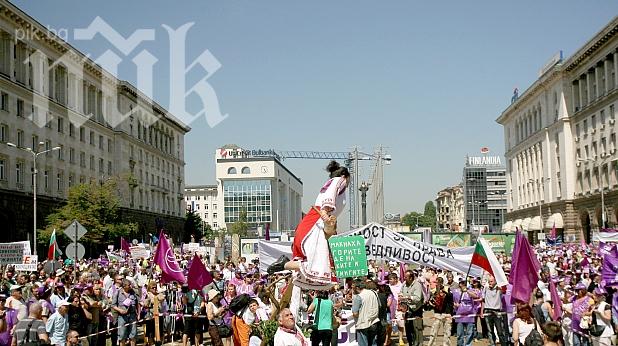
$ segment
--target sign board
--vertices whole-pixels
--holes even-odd
[[[545,73],[549,71],[552,67],[561,62],[562,62],[563,58],[563,52],[561,49],[560,51],[553,55],[539,71],[538,76],[539,77],[543,76]]]
[[[471,237],[469,233],[456,232],[458,233],[433,233],[431,244],[450,248],[454,248],[465,247],[470,246],[470,241]]]
[[[365,239],[361,236],[352,236],[348,237],[333,237],[328,240],[336,271],[336,276],[339,278],[343,278],[363,276],[367,275],[368,271],[367,262],[367,257],[365,249]]]
[[[64,231],[64,233],[71,241],[76,242],[86,234],[87,232],[86,228],[82,225],[76,220],[74,220]]]
[[[30,242],[28,241],[19,241],[17,242],[12,242],[9,244],[21,244],[23,247],[23,254],[26,255],[31,255],[31,249]]]
[[[468,156],[466,162],[468,166],[502,166],[502,161],[500,156]]]
[[[69,245],[68,245],[65,251],[65,254],[70,258],[75,259],[73,258],[81,259],[83,258],[85,254],[85,250],[84,246],[80,243],[73,243]]]
[[[515,234],[481,234],[481,237],[485,239],[488,242],[495,254],[505,253],[507,255],[511,255],[515,239]]]
[[[250,262],[255,259],[259,258],[259,239],[241,239],[240,256],[246,258],[248,262]]]
[[[199,243],[185,243],[183,246],[183,252],[192,254],[198,251],[199,247]]]
[[[17,271],[26,271],[30,272],[34,271],[38,271],[38,261],[36,257],[29,255],[25,255],[24,254],[22,263],[16,264],[14,265],[14,269]]]
[[[404,233],[399,233],[415,241],[423,241],[423,234],[419,232],[408,232]]]
[[[0,243],[0,265],[5,265],[9,264],[22,263],[24,254],[24,245],[20,243]]]
[[[131,258],[136,259],[149,258],[150,256],[150,250],[144,247],[140,246],[131,246],[130,248],[130,252]]]

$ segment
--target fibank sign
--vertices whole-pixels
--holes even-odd
[[[235,159],[240,158],[263,157],[273,157],[281,161],[280,155],[276,153],[273,149],[263,150],[248,150],[240,148],[233,149],[221,148],[216,151],[216,159]]]
[[[470,166],[500,166],[502,165],[501,158],[500,156],[468,156],[467,159],[467,164]]]

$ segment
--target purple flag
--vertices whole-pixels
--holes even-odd
[[[605,255],[603,259],[602,274],[602,281],[604,281],[606,286],[618,286],[618,257],[607,255]]]
[[[522,302],[528,302],[533,289],[537,286],[539,278],[538,273],[540,269],[540,265],[533,249],[526,238],[521,232],[517,231],[516,236],[515,246],[513,254],[513,259],[509,281],[513,285],[512,292],[512,299],[521,301]]]
[[[560,319],[562,314],[562,302],[558,293],[556,289],[556,286],[552,278],[549,281],[549,285],[551,297],[551,299],[554,305],[552,320],[556,321]]]
[[[162,230],[159,237],[159,242],[154,257],[154,263],[160,266],[162,272],[161,277],[161,283],[166,283],[175,281],[185,283],[186,279],[182,272],[167,239]]]
[[[581,267],[584,268],[589,267],[590,263],[587,257],[584,257],[581,262]]]
[[[399,276],[401,281],[403,282],[405,273],[405,266],[403,262],[400,262],[399,271]]]
[[[270,223],[266,223],[265,232],[265,239],[266,241],[270,241]]]
[[[197,254],[195,254],[189,268],[188,275],[188,285],[189,289],[194,289],[201,290],[205,286],[213,282],[213,278],[204,265]]]
[[[122,236],[121,239],[121,250],[125,251],[128,254],[130,254],[130,245]]]
[[[618,257],[618,246],[615,244],[600,242],[599,245],[598,252],[602,255],[609,255],[614,257]]]

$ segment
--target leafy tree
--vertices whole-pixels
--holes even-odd
[[[67,203],[48,216],[46,220],[46,227],[40,234],[38,240],[39,244],[48,244],[51,233],[55,229],[59,237],[63,236],[63,231],[75,220],[81,223],[88,231],[79,242],[98,246],[117,242],[118,238],[122,236],[129,237],[137,233],[138,227],[136,223],[125,223],[121,221],[119,210],[120,204],[118,184],[116,179],[110,179],[100,184],[93,182],[77,185],[69,189]]]
[[[195,241],[199,241],[202,237],[202,231],[204,223],[199,215],[194,211],[187,211],[185,219],[184,228],[183,241],[186,243],[190,242],[191,235],[194,235]]]
[[[433,220],[437,219],[436,218],[436,208],[433,201],[427,201],[424,207],[424,216]]]
[[[241,210],[239,215],[239,219],[230,226],[228,230],[228,234],[232,235],[237,234],[242,237],[246,236],[248,232],[249,228],[249,226],[247,222],[247,213],[245,209]]]
[[[401,220],[402,224],[408,226],[412,229],[419,227],[435,227],[435,217],[429,217],[420,213],[416,212],[411,212],[404,215]]]

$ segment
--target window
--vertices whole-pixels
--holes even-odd
[[[24,101],[20,99],[18,99],[17,102],[17,116],[20,117],[24,117]]]
[[[207,217],[208,219],[208,215],[209,215],[207,211],[204,215],[205,220]],[[205,209],[207,209],[206,207]],[[207,205],[206,206],[207,208]]]
[[[16,183],[18,184],[22,184],[23,182],[22,171],[23,173],[23,163],[19,162],[17,162],[16,165]]]
[[[62,160],[63,162],[64,158],[64,148],[61,144],[60,147],[59,145],[60,149],[57,150],[58,154],[58,160]]]
[[[196,210],[200,210],[200,205],[198,204],[196,204],[195,207]]]
[[[205,205],[205,210],[208,210],[208,204]]]
[[[51,129],[52,127],[51,123],[52,121],[52,116],[48,111],[45,116],[45,127]]]
[[[75,149],[73,148],[69,148],[69,162],[73,164],[75,163]]]
[[[217,210],[217,204],[213,204],[213,210]]]
[[[236,174],[237,172],[236,173],[236,168],[232,167],[228,168],[227,174]]]
[[[60,133],[64,133],[64,119],[62,117],[58,117],[57,120],[57,131]]]
[[[4,111],[9,111],[9,96],[7,93],[3,92],[2,91],[0,98],[0,109]]]
[[[75,135],[75,126],[71,123],[69,123],[69,135],[70,137],[74,137]]]
[[[0,124],[0,142],[6,142],[8,137],[8,126],[5,124]]]
[[[213,213],[213,218],[216,219],[217,219],[217,213]]]
[[[24,131],[20,130],[18,130],[17,133],[17,146],[21,148],[24,147]]]
[[[596,116],[594,113],[591,117],[591,125],[592,129],[596,129]]]
[[[45,144],[45,150],[48,151],[45,155],[48,156],[50,155],[50,151],[48,150],[51,150],[51,142],[50,140],[46,140],[44,146]]]
[[[107,143],[107,151],[111,153],[112,151],[112,140],[108,138]],[[140,158],[141,160],[141,156],[140,154]],[[141,152],[140,153],[141,155]]]
[[[108,161],[107,169],[107,173],[110,177],[112,174],[112,162],[110,161]]]
[[[86,167],[85,154],[86,153],[82,151],[81,153],[80,151],[80,166],[84,168]]]
[[[94,155],[91,155],[90,158],[90,170],[94,171],[95,169],[95,159]]]
[[[102,135],[99,135],[99,149],[103,150],[104,148],[104,139]]]
[[[49,172],[50,171],[46,170],[44,172],[44,189],[49,189]]]
[[[89,141],[90,145],[94,146],[95,144],[95,136],[94,131],[90,131]]]
[[[85,128],[81,127],[80,128],[80,141],[85,142]]]
[[[62,190],[62,173],[57,173],[57,183],[56,188],[58,191]]]
[[[605,111],[604,109],[600,111],[600,123],[604,125],[605,123]]]
[[[70,174],[68,178],[68,184],[69,188],[73,186],[74,179],[74,175],[72,174]]]
[[[613,104],[609,106],[609,115],[610,119],[614,120],[615,118],[615,109]]]
[[[38,136],[34,135],[32,137],[32,150],[35,150],[35,152],[38,148],[39,141]]]
[[[104,172],[104,161],[101,157],[99,160],[99,172],[102,173]]]
[[[250,174],[251,172],[250,168],[248,167],[243,167],[241,171],[242,174]]]
[[[218,223],[217,222],[213,222],[213,227],[214,229],[218,229]]]
[[[5,159],[0,158],[0,180],[6,180],[6,176],[5,167],[6,163]]]

